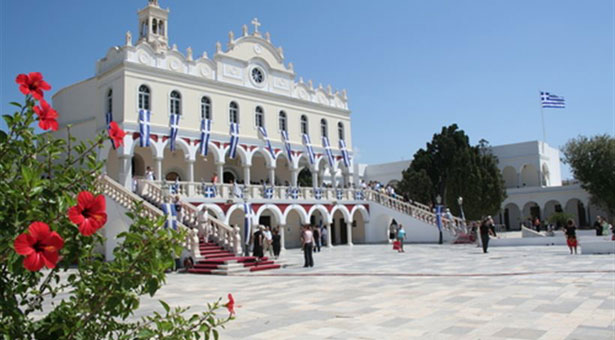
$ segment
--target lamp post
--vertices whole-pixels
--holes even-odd
[[[457,201],[460,208],[460,211],[463,225],[465,228],[465,217],[462,204],[463,204],[463,197],[459,196],[461,197],[458,197]]]
[[[443,244],[442,223],[442,204],[441,206],[442,199],[440,195],[437,195],[436,200],[436,220],[437,226],[439,230],[439,244]]]

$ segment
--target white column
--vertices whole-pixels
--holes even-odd
[[[347,223],[347,245],[352,246],[353,246],[352,239],[352,221],[351,221]]]
[[[188,179],[187,179],[190,183],[194,182],[194,166],[195,160],[188,159],[187,161],[188,167]],[[189,196],[193,196],[194,194],[194,189],[193,185],[189,184],[188,186],[188,190],[187,195]]]
[[[337,185],[337,180],[335,176],[336,171],[332,169],[330,170],[331,180],[331,184],[334,189]]]
[[[275,185],[275,167],[270,167],[272,168],[268,168],[269,174],[269,180],[271,185]]]
[[[225,162],[218,162],[220,163],[216,163],[217,169],[218,180],[217,184],[222,184],[223,182],[224,163]]]
[[[120,184],[132,191],[131,185],[132,181],[131,171],[132,163],[132,157],[128,155],[124,156],[120,156],[118,160],[119,160],[119,180]]]
[[[327,241],[326,239],[327,245],[325,246],[329,247],[333,247],[332,246],[331,224],[329,223],[326,224],[327,234]]]
[[[312,185],[314,188],[319,187],[318,178],[318,172],[317,172],[312,168],[310,168],[310,169],[312,176]]]
[[[250,185],[250,165],[243,165],[243,172],[244,182],[246,185]]]
[[[285,231],[286,225],[279,225],[280,237],[281,246],[281,250],[286,250],[285,245]]]
[[[161,181],[162,179],[162,164],[163,158],[161,157],[156,157],[155,160],[155,170],[156,180]]]
[[[299,170],[297,169],[292,169],[291,172],[291,186],[296,187],[297,187],[298,178]]]

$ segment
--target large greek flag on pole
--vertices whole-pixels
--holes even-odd
[[[246,245],[249,245],[251,232],[252,217],[253,215],[252,211],[251,204],[247,203],[244,202],[243,206],[245,215],[244,222],[244,241]]]
[[[238,123],[231,123],[230,126],[230,142],[229,157],[232,159],[236,158],[235,157],[239,139],[238,135],[239,133],[239,127]]]
[[[174,230],[177,230],[177,211],[175,205],[176,204],[168,203],[163,203],[162,205],[162,209],[165,215],[166,219],[164,226],[166,228],[170,228]]]
[[[334,164],[334,160],[332,152],[330,146],[329,142],[328,137],[324,136],[322,138],[322,144],[326,154],[330,167],[333,168]]]
[[[292,161],[292,153],[291,146],[289,140],[288,132],[285,130],[281,130],[281,133],[282,139],[284,142],[285,147],[289,161],[293,162]]]
[[[541,92],[541,100],[542,108],[565,108],[565,102],[564,97],[559,96],[552,94],[548,92]]]
[[[350,162],[348,151],[347,152],[345,141],[343,140],[339,140],[339,145],[341,152],[344,164],[346,168],[349,168]]]
[[[202,119],[201,121],[200,134],[200,140],[199,153],[203,156],[207,156],[208,152],[208,145],[210,137],[211,127],[211,120],[207,119]]]
[[[150,147],[150,122],[151,112],[148,110],[139,110],[139,120],[140,142],[140,147]]]
[[[309,161],[312,166],[315,162],[315,157],[313,149],[311,143],[309,135],[305,134],[303,134],[302,139],[303,139],[303,143],[306,147],[307,152],[309,157]]]
[[[264,140],[266,149],[269,151],[274,160],[276,159],[275,153],[273,149],[269,138],[267,134],[267,132],[265,128],[259,126],[258,129],[259,132],[263,140]]]
[[[170,141],[170,149],[171,151],[175,151],[175,144],[177,136],[178,130],[179,118],[181,117],[177,114],[171,114],[170,117],[170,133],[169,137]]]

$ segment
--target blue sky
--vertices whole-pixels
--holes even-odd
[[[614,134],[614,1],[319,1],[234,1],[160,0],[161,6],[171,8],[169,27],[170,43],[176,43],[182,52],[190,45],[197,56],[205,50],[213,56],[216,40],[226,44],[229,29],[239,36],[242,26],[257,16],[262,23],[261,31],[270,31],[274,45],[283,47],[287,62],[294,62],[296,75],[338,89],[347,88],[352,114],[353,141],[360,163],[374,163],[408,159],[445,125],[456,123],[470,136],[472,144],[483,138],[495,145],[542,139],[542,131],[538,92],[542,90],[566,97],[567,109],[545,111],[547,142],[556,148],[577,135]],[[19,73],[41,71],[53,87],[52,92],[94,75],[95,63],[111,46],[123,44],[125,31],[137,32],[136,11],[146,5],[146,0],[66,1],[1,1],[1,68],[0,97],[3,113],[11,112],[8,102],[21,99],[13,78]],[[565,168],[563,175],[569,177],[569,170]]]

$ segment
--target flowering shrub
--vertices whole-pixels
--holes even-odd
[[[67,126],[67,139],[56,139],[46,133],[36,135],[33,126],[38,120],[38,126],[45,131],[58,129],[58,113],[44,100],[44,91],[52,89],[39,73],[21,74],[16,78],[20,91],[26,96],[24,104],[12,103],[18,110],[12,115],[3,115],[9,129],[0,133],[0,260],[0,333],[7,339],[97,339],[101,338],[132,339],[160,338],[169,339],[192,339],[218,337],[217,329],[234,318],[234,300],[229,293],[229,303],[222,304],[220,300],[207,305],[206,312],[186,317],[187,308],[172,308],[160,300],[164,313],[157,312],[139,319],[132,317],[139,304],[139,296],[146,294],[153,296],[165,281],[165,271],[172,267],[174,255],[181,253],[185,232],[167,230],[162,227],[163,219],[154,221],[141,217],[141,207],[138,203],[127,215],[134,221],[129,230],[118,235],[123,240],[113,251],[115,259],[107,263],[96,249],[101,247],[105,239],[98,231],[105,226],[107,215],[104,195],[96,193],[96,182],[102,167],[93,153],[109,137],[116,148],[121,146],[125,133],[114,121],[92,141],[76,143]],[[215,312],[222,307],[228,308],[229,316],[217,318]]]

